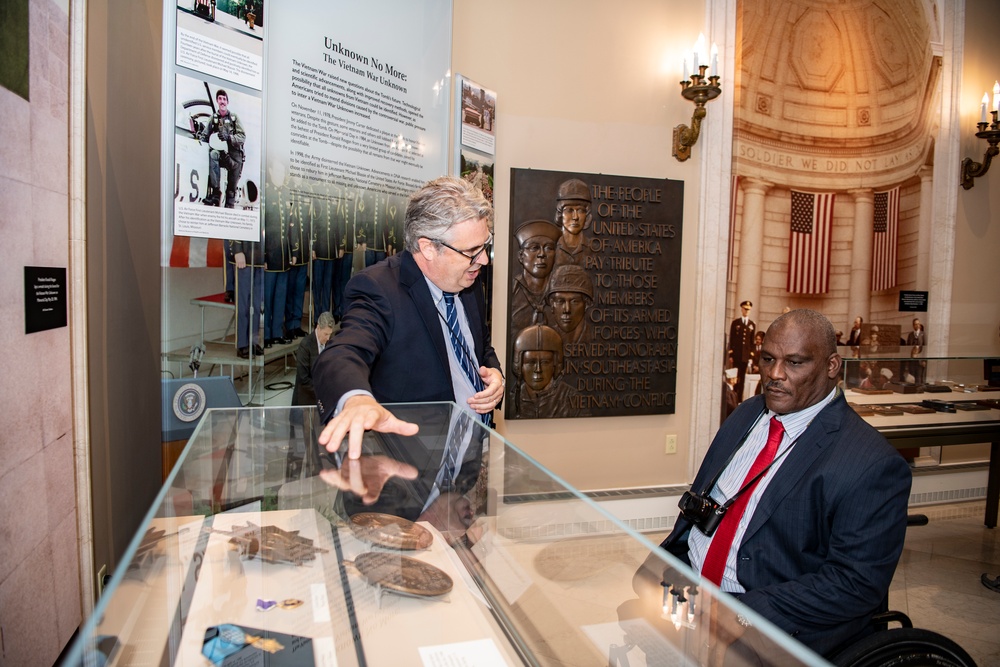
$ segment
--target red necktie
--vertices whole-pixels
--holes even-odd
[[[746,489],[726,512],[713,538],[702,567],[702,575],[717,585],[721,584],[727,560],[737,528],[758,480]],[[767,442],[748,472],[740,488],[747,485],[773,461],[784,433],[783,425],[775,417],[771,418]]]

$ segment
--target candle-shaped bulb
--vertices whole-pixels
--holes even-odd
[[[688,62],[686,58],[683,61],[683,81],[688,81],[689,77]]]
[[[1000,81],[996,81],[993,90],[993,111],[1000,110]]]
[[[700,33],[694,47],[694,69],[698,70],[699,66],[704,62],[704,56],[706,39],[703,33]]]
[[[989,103],[989,95],[985,91],[981,101],[981,108],[980,123],[987,123],[987,107]]]
[[[711,57],[710,72],[710,76],[718,76],[718,49],[716,43],[713,42],[711,49]]]

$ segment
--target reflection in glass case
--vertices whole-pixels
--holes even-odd
[[[1000,399],[1000,375],[993,371],[993,367],[1000,364],[1000,360],[987,358],[981,355],[959,355],[929,356],[924,346],[902,346],[891,352],[866,346],[842,348],[843,364],[842,373],[845,387],[865,392],[889,394],[921,393],[925,392],[952,393],[996,392],[995,397]]]
[[[315,408],[247,408],[207,411],[76,641],[67,664],[108,665],[333,665],[708,665],[725,653],[739,615],[753,623],[743,637],[763,664],[827,664],[811,652],[697,576],[667,554],[452,403],[389,406],[398,417],[420,424],[417,436],[367,433],[362,459],[351,461],[316,446],[320,426]],[[505,477],[528,479],[514,495],[505,493]],[[726,664],[747,664],[731,652]],[[647,576],[634,577],[644,562]]]

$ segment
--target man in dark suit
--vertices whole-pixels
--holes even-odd
[[[327,423],[318,440],[332,452],[339,449],[345,436],[349,436],[349,458],[359,458],[365,429],[408,435],[416,433],[417,425],[398,420],[381,403],[453,401],[481,415],[491,415],[503,397],[504,381],[486,322],[484,290],[480,278],[481,269],[489,264],[492,247],[492,208],[481,192],[459,179],[444,177],[428,183],[410,197],[405,217],[404,230],[406,250],[355,275],[346,287],[347,305],[339,332],[318,359],[313,373],[321,419]],[[451,299],[457,312],[454,324],[462,335],[456,346],[447,317]]]
[[[836,350],[834,329],[827,319],[813,310],[794,310],[778,318],[766,331],[760,363],[764,395],[746,400],[720,428],[692,484],[690,494],[714,499],[721,506],[733,501],[714,530],[698,518],[688,495],[682,501],[682,515],[662,546],[764,618],[826,657],[873,631],[871,619],[885,599],[904,541],[911,476],[907,463],[879,433],[850,409],[838,384],[842,361]],[[728,630],[717,634],[730,649],[741,653],[762,651],[759,634],[747,630],[753,622],[721,609],[720,621]],[[654,595],[661,596],[660,578],[670,576],[650,557],[633,582],[641,596],[655,585]],[[773,463],[764,468],[769,450]],[[755,482],[753,473],[763,469]]]
[[[315,329],[301,339],[296,351],[296,377],[292,399],[292,405],[302,405],[315,406],[317,402],[315,390],[313,384],[312,369],[320,353],[325,347],[333,333],[335,326],[335,320],[330,312],[324,312],[319,315]]]
[[[753,305],[751,301],[745,300],[740,304],[741,310],[741,316],[732,321],[729,336],[728,347],[729,367],[736,368],[738,373],[737,382],[734,389],[738,397],[742,397],[745,376],[753,348],[756,329],[755,323],[749,317]]]

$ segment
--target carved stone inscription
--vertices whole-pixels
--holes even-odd
[[[675,399],[683,189],[681,181],[594,174],[512,169],[508,303],[508,381],[505,414],[507,419],[667,414],[675,412]]]

